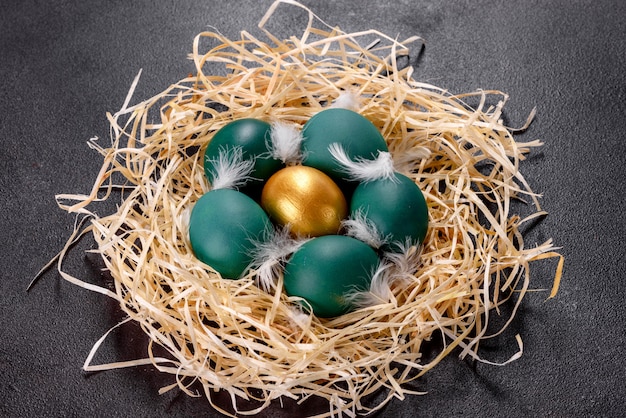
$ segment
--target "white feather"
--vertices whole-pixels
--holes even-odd
[[[302,160],[300,150],[303,139],[301,132],[296,125],[283,123],[284,122],[272,122],[270,135],[271,143],[267,144],[273,158],[281,160],[285,164],[291,163],[294,164]]]
[[[243,151],[241,147],[233,147],[226,149],[220,149],[218,155],[217,159],[208,159],[212,164],[214,168],[214,177],[211,186],[212,190],[225,189],[237,189],[245,185],[248,180],[253,179],[250,175],[254,168],[255,158],[247,159],[243,159]]]
[[[361,157],[357,157],[355,161],[349,157],[343,147],[338,143],[333,143],[329,145],[328,150],[333,157],[342,167],[342,171],[347,174],[348,178],[353,181],[366,182],[381,179],[386,179],[396,181],[394,165],[392,157],[390,153],[385,151],[379,151],[379,155],[374,159],[368,159]]]
[[[384,304],[390,304],[397,306],[397,299],[393,292],[392,287],[397,286],[405,288],[408,283],[416,280],[415,274],[419,267],[420,252],[418,247],[407,241],[405,244],[397,244],[401,247],[402,251],[398,253],[385,253],[375,272],[373,272],[370,287],[368,291],[359,291],[353,292],[347,295],[347,300],[354,306],[358,308],[369,307]]]
[[[298,239],[291,237],[288,226],[274,232],[270,239],[264,242],[255,242],[253,246],[254,249],[252,255],[253,260],[250,267],[257,271],[257,284],[260,288],[269,293],[271,289],[276,287],[276,281],[278,277],[282,272],[284,268],[284,264],[289,256],[300,248],[308,239]]]
[[[397,250],[393,252],[389,251],[384,253],[383,258],[392,265],[391,271],[394,282],[415,280],[415,275],[418,269],[421,255],[421,246],[408,238],[404,243],[398,242],[393,243]]]
[[[395,299],[390,286],[390,277],[389,273],[390,265],[380,262],[376,269],[372,273],[372,277],[369,290],[362,291],[364,290],[350,292],[345,297],[346,302],[357,308],[361,308],[374,306],[387,303],[394,303]]]
[[[330,107],[333,108],[341,108],[356,111],[358,111],[360,107],[360,100],[359,96],[355,93],[351,91],[343,91],[337,98]]]
[[[420,161],[429,158],[432,152],[427,148],[423,146],[414,146],[414,147],[404,150],[400,152],[395,152],[393,155],[393,161],[397,171],[399,172],[408,173],[412,171],[417,165],[418,167]]]
[[[310,312],[306,312],[301,304],[289,307],[289,317],[288,315],[290,326],[295,332],[298,328],[304,330],[309,329],[312,319],[312,315]]]
[[[388,239],[387,237],[383,237],[381,233],[373,223],[367,219],[367,214],[360,210],[358,210],[347,219],[342,222],[342,226],[345,230],[346,235],[350,236],[364,242],[374,248],[377,249],[384,245]]]

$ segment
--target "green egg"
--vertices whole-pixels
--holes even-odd
[[[395,172],[395,181],[388,179],[383,179],[362,183],[356,188],[352,197],[350,211],[352,218],[359,212],[365,215],[366,219],[374,224],[383,237],[389,237],[391,243],[386,245],[381,248],[386,251],[398,250],[397,242],[403,244],[408,237],[413,243],[422,243],[426,235],[428,227],[428,208],[424,197],[418,186],[410,178]]]
[[[221,128],[213,137],[205,150],[204,163],[205,174],[211,183],[215,176],[214,162],[218,159],[221,150],[227,151],[237,147],[241,148],[244,159],[255,159],[254,167],[251,176],[255,179],[250,181],[242,191],[247,192],[259,191],[265,181],[273,174],[284,166],[281,161],[273,158],[267,146],[271,143],[271,124],[260,120],[248,118],[233,121]]]
[[[269,218],[263,210],[254,200],[242,193],[231,189],[219,189],[208,192],[197,201],[192,210],[189,225],[189,235],[193,251],[197,258],[217,271],[225,278],[234,279],[239,278],[252,261],[251,250],[255,244],[254,241],[262,242],[269,238],[271,225]]]
[[[379,260],[375,251],[363,242],[347,236],[335,235],[326,235],[311,240],[302,245],[293,255],[285,267],[284,276],[284,287],[287,295],[303,297],[310,305],[315,315],[324,318],[339,316],[352,310],[353,306],[346,300],[345,295],[355,290],[364,291],[369,289],[372,275],[378,265]]]
[[[347,181],[345,172],[342,170],[342,166],[333,158],[328,149],[329,145],[336,143],[340,144],[353,161],[357,158],[374,159],[378,157],[379,151],[388,151],[387,144],[378,129],[368,119],[353,111],[340,108],[330,108],[322,111],[313,116],[304,126],[302,132],[303,138],[302,151],[304,159],[302,164],[316,168],[324,172],[336,181],[343,182]]]

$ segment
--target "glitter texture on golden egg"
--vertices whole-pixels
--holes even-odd
[[[319,170],[311,167],[301,166],[292,166],[283,169],[274,174],[267,182],[262,192],[261,205],[269,215],[274,222],[280,225],[289,225],[292,235],[313,237],[332,234],[336,234],[339,230],[343,219],[347,216],[348,210],[346,200],[341,190],[331,178]]]

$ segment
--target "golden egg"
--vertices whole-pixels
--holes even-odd
[[[279,225],[289,225],[292,234],[300,236],[309,236],[313,237],[325,235],[335,234],[339,231],[341,222],[347,215],[348,211],[346,200],[341,190],[333,180],[321,171],[307,166],[291,166],[280,170],[270,177],[262,191],[261,204],[272,220]]]

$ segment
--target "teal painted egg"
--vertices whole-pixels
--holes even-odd
[[[303,127],[302,134],[304,139],[302,144],[303,164],[319,169],[337,181],[346,181],[346,175],[341,166],[333,157],[328,150],[329,145],[336,143],[340,144],[353,161],[357,158],[370,159],[376,159],[380,151],[388,151],[387,144],[378,129],[368,119],[357,113],[350,110],[339,108],[330,108],[322,111],[313,116]]]
[[[231,189],[218,189],[206,193],[197,201],[192,210],[189,225],[189,236],[194,254],[201,261],[210,266],[218,272],[225,278],[234,279],[239,278],[252,261],[251,251],[254,247],[254,241],[263,242],[270,237],[271,225],[270,220],[264,211],[254,200],[242,193]]]
[[[351,216],[354,218],[358,211],[364,214],[367,220],[374,224],[383,237],[389,237],[391,242],[404,243],[408,237],[413,243],[417,242],[422,243],[426,235],[428,227],[428,208],[424,197],[418,186],[410,178],[395,172],[395,181],[388,179],[383,179],[362,183],[356,188],[352,197],[350,210]],[[382,250],[389,251],[398,250],[397,245],[384,245]]]
[[[371,278],[378,265],[379,261],[377,254],[373,249],[363,242],[347,236],[335,235],[327,235],[310,240],[302,245],[293,255],[285,267],[284,276],[284,285],[285,291],[288,295],[302,297],[309,303],[316,316],[325,318],[338,316],[350,311],[354,308],[346,299],[346,294],[355,291],[364,291],[369,289]]]
[[[232,121],[216,132],[205,150],[204,163],[205,174],[211,183],[215,177],[215,162],[218,158],[221,150],[229,151],[237,147],[241,148],[244,159],[255,159],[254,167],[251,175],[254,179],[247,184],[243,191],[260,189],[265,181],[274,173],[284,166],[281,161],[273,158],[268,147],[271,142],[271,125],[265,121],[249,118]]]

